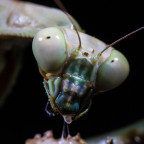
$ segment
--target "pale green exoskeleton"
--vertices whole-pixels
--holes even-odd
[[[5,1],[1,0],[0,3],[0,19],[3,19],[0,22],[0,37],[3,45],[1,49],[3,55],[9,51],[7,50],[12,50],[12,52],[20,46],[24,47],[26,43],[27,39],[24,38],[31,38],[35,37],[33,43],[33,51],[39,67],[41,73],[44,78],[44,84],[53,113],[58,113],[62,115],[67,119],[71,120],[76,119],[82,115],[87,112],[91,104],[92,97],[97,93],[111,89],[117,86],[124,81],[128,74],[129,70],[128,62],[124,56],[119,52],[113,48],[109,48],[103,52],[101,56],[98,57],[101,52],[108,46],[101,41],[95,38],[79,32],[80,38],[78,40],[78,35],[75,30],[74,26],[80,31],[80,27],[74,19],[70,20],[68,16],[61,11],[56,9],[43,7],[29,3],[24,3],[12,1]],[[4,74],[4,71],[7,65],[3,56],[3,65],[1,68],[1,75]],[[7,43],[2,39],[6,37],[11,44],[10,48],[6,49],[7,45],[9,46],[9,43]],[[15,73],[15,68],[11,70],[11,78]],[[21,46],[22,37],[25,44]],[[51,27],[41,31],[44,27]],[[1,95],[4,95],[5,89],[1,93]],[[79,49],[78,47],[81,40],[81,46]],[[13,62],[18,65],[16,60]],[[39,31],[40,31],[36,36],[34,35]],[[113,76],[113,79],[110,77]],[[8,82],[5,84],[8,85]]]
[[[126,58],[118,51],[111,47],[105,50],[107,45],[101,41],[84,33],[79,32],[80,37],[80,41],[79,41],[77,33],[67,15],[58,9],[50,8],[28,3],[7,0],[0,0],[0,84],[3,82],[4,89],[0,89],[0,103],[4,99],[3,95],[6,95],[7,90],[11,87],[16,76],[19,66],[19,60],[22,52],[22,48],[25,47],[28,41],[33,39],[33,52],[38,64],[40,72],[44,78],[44,86],[48,96],[49,103],[47,111],[50,115],[60,114],[64,117],[65,121],[69,123],[78,118],[87,112],[92,102],[92,97],[101,92],[109,90],[121,84],[126,78],[129,72],[129,66]],[[79,31],[81,28],[73,18],[73,22]],[[9,62],[13,63],[14,67],[10,67]],[[4,72],[9,69],[9,74]],[[7,80],[3,79],[7,74]],[[81,47],[78,47],[80,42],[81,41]],[[4,56],[9,55],[9,59]]]
[[[128,75],[129,71],[129,65],[127,60],[123,54],[111,47],[106,50],[99,56],[101,52],[105,49],[107,45],[101,41],[84,33],[79,32],[81,43],[81,48],[78,48],[79,40],[76,31],[64,28],[56,28],[53,27],[44,29],[36,34],[33,41],[33,52],[38,64],[41,73],[44,78],[44,86],[48,95],[48,99],[49,99],[52,110],[52,114],[58,113],[64,116],[65,120],[69,123],[73,120],[78,118],[87,112],[90,106],[92,101],[92,97],[97,93],[109,90],[121,84],[125,80]]]
[[[0,0],[0,88],[0,107],[1,107],[5,100],[6,95],[8,94],[15,81],[18,72],[20,67],[21,61],[21,57],[23,53],[23,50],[32,39],[38,31],[39,31],[44,28],[52,26],[58,27],[57,26],[73,29],[73,25],[72,25],[70,20],[69,19],[62,11],[55,8],[51,8],[30,3],[31,2],[24,2],[9,0]],[[73,19],[73,21],[77,27],[77,29],[81,29],[77,22]],[[8,60],[7,55],[9,55],[9,59]],[[11,68],[10,65],[14,65]]]
[[[70,17],[70,20],[74,26],[74,30],[60,27],[52,27],[44,29],[36,34],[33,41],[33,52],[38,64],[39,70],[41,74],[44,78],[44,85],[46,92],[48,96],[48,102],[46,108],[46,110],[49,115],[53,115],[58,114],[62,115],[67,123],[71,123],[73,120],[77,119],[87,112],[91,105],[93,96],[101,92],[109,90],[116,87],[122,83],[127,77],[129,72],[129,65],[127,60],[123,54],[111,47],[118,42],[144,28],[142,27],[124,36],[108,46],[99,40],[86,34],[79,32]],[[66,13],[66,10],[61,2],[59,5]],[[55,1],[59,3],[61,1]],[[70,16],[66,14],[69,17]]]

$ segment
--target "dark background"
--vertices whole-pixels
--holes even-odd
[[[85,138],[107,132],[121,127],[134,122],[144,117],[143,104],[143,72],[144,74],[143,67],[143,51],[144,47],[143,40],[143,30],[115,45],[115,48],[121,51],[128,59],[130,66],[130,73],[128,78],[122,85],[115,89],[99,95],[93,99],[93,103],[91,108],[87,115],[74,122],[70,126],[70,131],[73,136],[79,131],[84,139]],[[42,82],[43,80],[38,71],[36,63],[32,53],[31,46],[29,46],[25,51],[21,70],[16,83],[4,106],[0,111],[0,130],[2,134],[0,137],[4,138],[6,140],[2,144],[7,144],[10,142],[17,144],[22,144],[28,138],[33,137],[37,133],[42,133],[47,130],[52,129],[56,137],[60,137],[61,135],[63,123],[63,119],[59,116],[51,118],[45,113],[44,109],[47,101],[47,97],[44,90]],[[144,4],[136,3],[131,1],[126,3],[122,1],[101,1],[63,0],[64,5],[72,16],[78,21],[81,26],[87,33],[100,39],[109,44],[121,37],[138,28],[143,25],[141,21],[143,17],[141,5]],[[33,0],[33,2],[48,6],[57,7],[51,0],[42,0],[36,1]]]

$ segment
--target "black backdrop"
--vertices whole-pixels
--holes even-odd
[[[144,117],[143,107],[143,101],[142,97],[143,93],[143,51],[144,46],[143,41],[143,31],[142,31],[124,40],[114,47],[124,53],[130,64],[130,74],[126,81],[122,85],[115,89],[97,96],[93,99],[93,103],[91,108],[87,115],[74,122],[70,126],[70,131],[73,136],[79,131],[84,138],[96,135],[101,134],[110,130],[113,130],[134,122]],[[52,129],[56,137],[60,137],[64,120],[60,117],[49,118],[44,109],[47,101],[47,97],[44,90],[42,83],[43,80],[38,71],[36,63],[34,59],[30,45],[25,51],[21,70],[16,83],[4,106],[0,111],[1,112],[0,117],[1,122],[0,125],[0,130],[2,134],[0,137],[5,138],[3,144],[7,144],[11,142],[16,144],[20,144],[24,143],[25,139],[32,137],[37,133],[42,133],[48,129]],[[81,26],[87,33],[100,39],[107,43],[110,43],[124,35],[142,26],[142,13],[141,4],[130,1],[126,3],[121,1],[89,1],[85,1],[81,0],[77,1],[63,0],[64,5],[72,16],[75,17]],[[33,2],[48,6],[57,7],[51,0],[33,0]]]

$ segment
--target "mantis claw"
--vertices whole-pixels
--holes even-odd
[[[56,115],[52,112],[52,110],[50,106],[50,101],[48,99],[48,101],[45,108],[46,113],[51,117]]]

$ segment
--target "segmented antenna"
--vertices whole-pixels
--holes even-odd
[[[80,36],[76,27],[72,19],[68,13],[67,9],[66,9],[61,1],[62,0],[53,0],[61,10],[63,10],[66,15],[67,15],[73,26],[75,31],[76,31],[79,41],[78,51],[79,49],[80,51],[81,45],[81,41]]]
[[[144,29],[144,25],[143,27],[137,29],[122,37],[110,44],[103,50],[98,54],[98,57],[100,57],[105,50],[106,52],[106,50],[114,45],[124,39],[130,36],[143,29]]]

